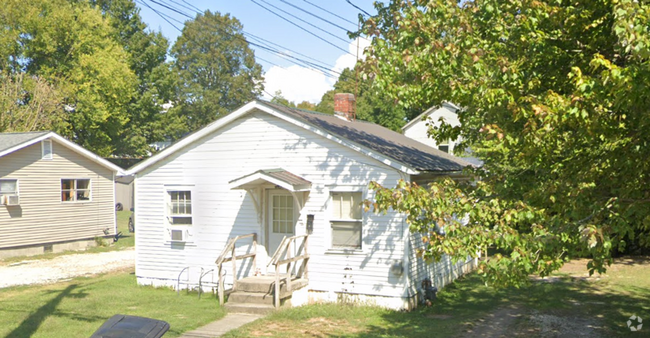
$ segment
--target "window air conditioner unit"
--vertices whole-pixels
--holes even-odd
[[[16,206],[20,204],[20,199],[18,195],[4,195],[4,204],[8,206]]]
[[[171,230],[171,240],[174,241],[184,241],[184,231],[182,230]]]

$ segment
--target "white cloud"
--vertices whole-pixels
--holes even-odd
[[[265,73],[265,91],[272,94],[279,90],[282,92],[282,96],[288,100],[297,103],[304,101],[308,101],[312,103],[318,103],[325,92],[332,89],[336,79],[326,76],[323,72],[296,65],[285,67],[273,66]],[[341,55],[337,60],[332,70],[340,73],[343,69],[354,67],[356,58],[352,56],[357,54],[357,45],[356,41],[352,41],[348,47],[349,51],[353,55],[347,54]],[[363,38],[359,38],[359,57],[364,59],[363,50],[370,45],[370,41]],[[264,92],[264,98],[271,100],[270,95]]]

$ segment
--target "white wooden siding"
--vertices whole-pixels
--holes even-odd
[[[422,280],[429,279],[432,283],[432,285],[440,289],[462,275],[471,271],[477,266],[477,260],[470,258],[453,263],[450,257],[445,255],[439,262],[428,262],[417,256],[417,250],[425,247],[421,233],[411,233],[409,237],[409,246],[408,250],[410,258],[410,263],[407,270],[410,275],[410,283],[409,287],[412,294],[423,292],[422,287]]]
[[[330,189],[361,188],[367,193],[367,185],[372,179],[388,186],[394,186],[401,176],[396,170],[348,148],[265,113],[254,112],[239,119],[139,174],[136,179],[136,242],[137,254],[136,273],[141,283],[146,283],[173,284],[181,270],[188,266],[214,268],[214,262],[228,238],[238,235],[262,231],[252,199],[245,191],[228,189],[228,182],[261,169],[283,168],[312,182],[312,187],[301,212],[296,234],[305,234],[306,214],[315,214],[314,231],[309,240],[309,251],[312,256],[309,265],[310,289],[315,290],[401,297],[405,289],[405,277],[393,277],[389,271],[390,265],[404,258],[403,220],[387,215],[364,214],[362,253],[350,254],[329,252],[330,223],[327,208]],[[193,202],[193,242],[183,245],[166,243],[163,239],[164,223],[164,188],[166,184],[194,185]],[[227,282],[231,280],[229,264]]]
[[[447,123],[453,126],[458,126],[460,123],[456,112],[447,106],[443,106],[427,114],[428,119],[424,121],[420,120],[403,129],[403,135],[437,149],[439,144],[433,139],[427,136],[428,128],[427,123],[431,123],[436,127],[440,125],[439,119],[442,117]],[[454,146],[458,143],[458,140],[449,142],[449,153],[453,153]]]
[[[17,179],[19,183],[20,206],[8,206],[0,205],[0,248],[6,248],[85,239],[91,239],[97,236],[104,236],[104,229],[109,229],[110,234],[115,234],[114,188],[112,171],[63,146],[55,140],[52,141],[53,156],[52,160],[42,160],[41,143],[37,143],[0,158],[0,179]],[[61,202],[61,178],[85,178],[91,180],[91,201],[77,202]]]

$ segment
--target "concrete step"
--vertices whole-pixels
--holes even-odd
[[[242,304],[240,303],[253,304],[260,304],[273,305],[274,300],[274,296],[272,294],[252,292],[235,291],[230,294],[228,298],[228,304],[235,303]]]
[[[273,305],[263,304],[249,304],[233,303],[229,302],[225,304],[225,306],[229,313],[241,313],[261,315],[266,315],[276,310]]]
[[[275,291],[275,276],[255,276],[251,277],[247,277],[237,281],[236,291],[263,293],[272,295]],[[292,291],[305,287],[309,282],[305,279],[294,278],[291,283]],[[287,290],[285,280],[280,280],[280,291],[281,297],[285,297],[291,294]]]

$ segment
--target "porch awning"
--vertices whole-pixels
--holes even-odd
[[[259,170],[251,174],[240,177],[229,182],[229,187],[232,189],[239,189],[248,190],[258,187],[263,184],[272,184],[293,192],[309,191],[311,187],[311,182],[302,178],[283,169],[267,169],[263,170]]]

